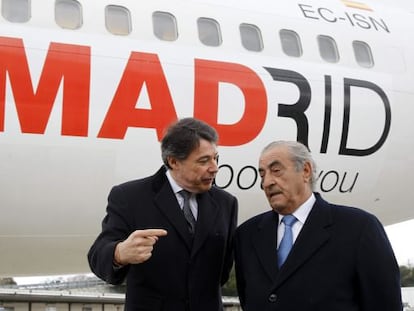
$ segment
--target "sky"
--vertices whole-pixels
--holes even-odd
[[[400,266],[405,265],[414,265],[414,244],[411,240],[412,237],[414,237],[414,219],[403,222],[385,227],[386,232],[389,239],[392,245],[397,261]],[[52,281],[55,279],[59,279],[67,277],[72,277],[73,275],[61,275],[57,276],[33,277],[15,277],[14,280],[19,284],[32,284]]]
[[[406,221],[385,227],[385,229],[392,246],[398,262],[400,266],[403,265],[414,265],[414,244],[411,238],[414,237],[414,219]]]

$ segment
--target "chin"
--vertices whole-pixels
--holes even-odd
[[[277,211],[277,210],[281,210],[279,209],[283,208],[283,204],[280,204],[282,203],[278,200],[270,200],[269,202],[273,209]]]
[[[206,192],[211,189],[212,185],[213,184],[201,184],[203,185],[199,185],[198,188],[198,192],[201,193]]]
[[[204,191],[208,191],[210,188],[211,190],[212,184],[207,184],[202,187],[206,190]]]

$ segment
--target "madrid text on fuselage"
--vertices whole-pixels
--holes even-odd
[[[24,44],[22,38],[0,37],[0,55],[2,59],[0,71],[0,132],[6,133],[5,125],[7,118],[5,106],[9,98],[13,98],[21,133],[45,135],[46,130],[59,88],[63,88],[61,131],[61,136],[91,137],[122,140],[129,128],[155,129],[159,141],[166,126],[178,118],[170,90],[162,63],[156,53],[131,51],[113,98],[107,103],[109,107],[97,133],[89,133],[90,107],[91,62],[92,54],[90,46],[51,42],[47,52],[36,90],[34,88]],[[237,63],[194,58],[194,85],[189,85],[194,91],[194,117],[204,120],[216,128],[219,134],[221,146],[240,146],[253,141],[262,131],[269,113],[268,106],[267,87],[257,69]],[[338,155],[347,156],[368,156],[378,151],[385,144],[391,125],[391,106],[388,96],[382,87],[370,81],[345,76],[341,82],[343,89],[343,115]],[[326,153],[330,138],[332,97],[332,75],[323,74],[324,94],[313,94],[311,82],[299,71],[270,67],[263,65],[260,69],[268,74],[272,81],[289,83],[298,89],[299,95],[295,103],[278,103],[277,115],[270,119],[277,123],[279,118],[290,118],[296,123],[297,140],[309,146],[309,119],[305,113],[312,103],[322,99],[325,107],[317,113],[323,114],[323,129],[318,148],[320,153]],[[353,148],[348,145],[349,126],[352,121],[350,111],[352,106],[351,93],[356,88],[367,90],[374,93],[381,101],[385,116],[375,143],[365,148]],[[239,88],[244,97],[244,111],[239,121],[232,124],[222,124],[218,123],[219,103],[219,83],[229,83]],[[352,192],[358,181],[359,172],[328,170],[318,172],[319,189],[324,192]],[[254,166],[248,165],[236,170],[231,164],[220,164],[220,169],[227,172],[228,178],[220,181],[219,187],[225,188],[232,184],[243,190],[248,189],[258,184],[258,177]],[[136,103],[145,84],[152,109],[137,108]],[[6,94],[7,77],[13,94]],[[316,146],[310,146],[314,151]]]

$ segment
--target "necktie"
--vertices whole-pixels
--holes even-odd
[[[188,225],[189,231],[192,234],[194,234],[196,221],[190,207],[190,201],[189,203],[191,193],[185,190],[182,190],[179,192],[182,197],[183,197],[184,201],[183,208],[183,212]]]
[[[285,229],[283,237],[279,246],[279,248],[277,254],[278,260],[278,264],[279,268],[282,266],[288,255],[292,247],[293,243],[293,239],[292,228],[293,224],[297,221],[296,217],[292,215],[287,215],[282,218],[282,222],[284,223],[285,227]]]

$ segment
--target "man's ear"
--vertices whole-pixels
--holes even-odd
[[[310,162],[308,161],[307,160],[304,164],[303,170],[303,174],[304,180],[305,181],[308,183],[311,179],[312,175],[312,166]]]
[[[174,169],[176,168],[178,163],[177,164],[177,159],[174,157],[169,156],[168,158],[167,156],[167,161],[169,165],[169,168],[170,166],[173,170]]]

